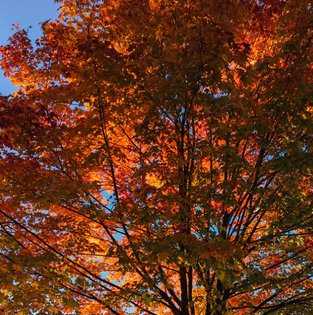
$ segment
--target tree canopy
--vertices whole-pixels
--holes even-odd
[[[307,0],[59,0],[59,17],[42,23],[43,35],[33,44],[24,29],[18,30],[0,50],[2,70],[18,88],[12,95],[1,96],[0,108],[0,310],[6,314],[144,314],[203,315],[244,314],[311,314],[313,308],[313,3]]]

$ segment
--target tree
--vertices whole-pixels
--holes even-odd
[[[42,23],[43,35],[32,45],[25,30],[18,30],[1,49],[1,65],[6,75],[19,87],[16,92],[1,99],[0,116],[1,165],[0,172],[1,309],[6,313],[33,314],[172,314],[176,315],[259,314],[303,314],[312,311],[313,288],[312,275],[313,244],[312,153],[313,149],[312,4],[309,0],[222,1],[142,0],[59,0],[60,9],[58,19]]]

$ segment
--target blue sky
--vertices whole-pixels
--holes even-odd
[[[57,6],[53,0],[0,0],[0,44],[5,44],[7,40],[12,33],[12,24],[19,24],[23,28],[28,29],[30,25],[29,34],[33,40],[41,34],[41,30],[40,23],[49,19],[57,17]],[[3,76],[1,71],[0,76],[0,94],[4,95],[8,94],[14,90],[14,88],[10,82],[5,78]]]

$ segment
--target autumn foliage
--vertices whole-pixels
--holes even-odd
[[[160,314],[191,315],[254,314],[313,314],[313,244],[313,3],[306,0],[59,0],[59,17],[42,24],[43,35],[33,44],[24,29],[18,30],[0,50],[2,69],[18,88],[12,95],[1,97],[0,113],[0,311],[4,314]]]

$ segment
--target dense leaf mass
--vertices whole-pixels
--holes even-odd
[[[313,46],[313,2],[305,0],[59,0],[59,17],[42,23],[43,35],[32,44],[25,30],[18,30],[0,50],[2,69],[18,88],[12,95],[0,98],[0,312],[7,314],[160,314],[191,315],[252,314],[312,314],[313,288]]]

